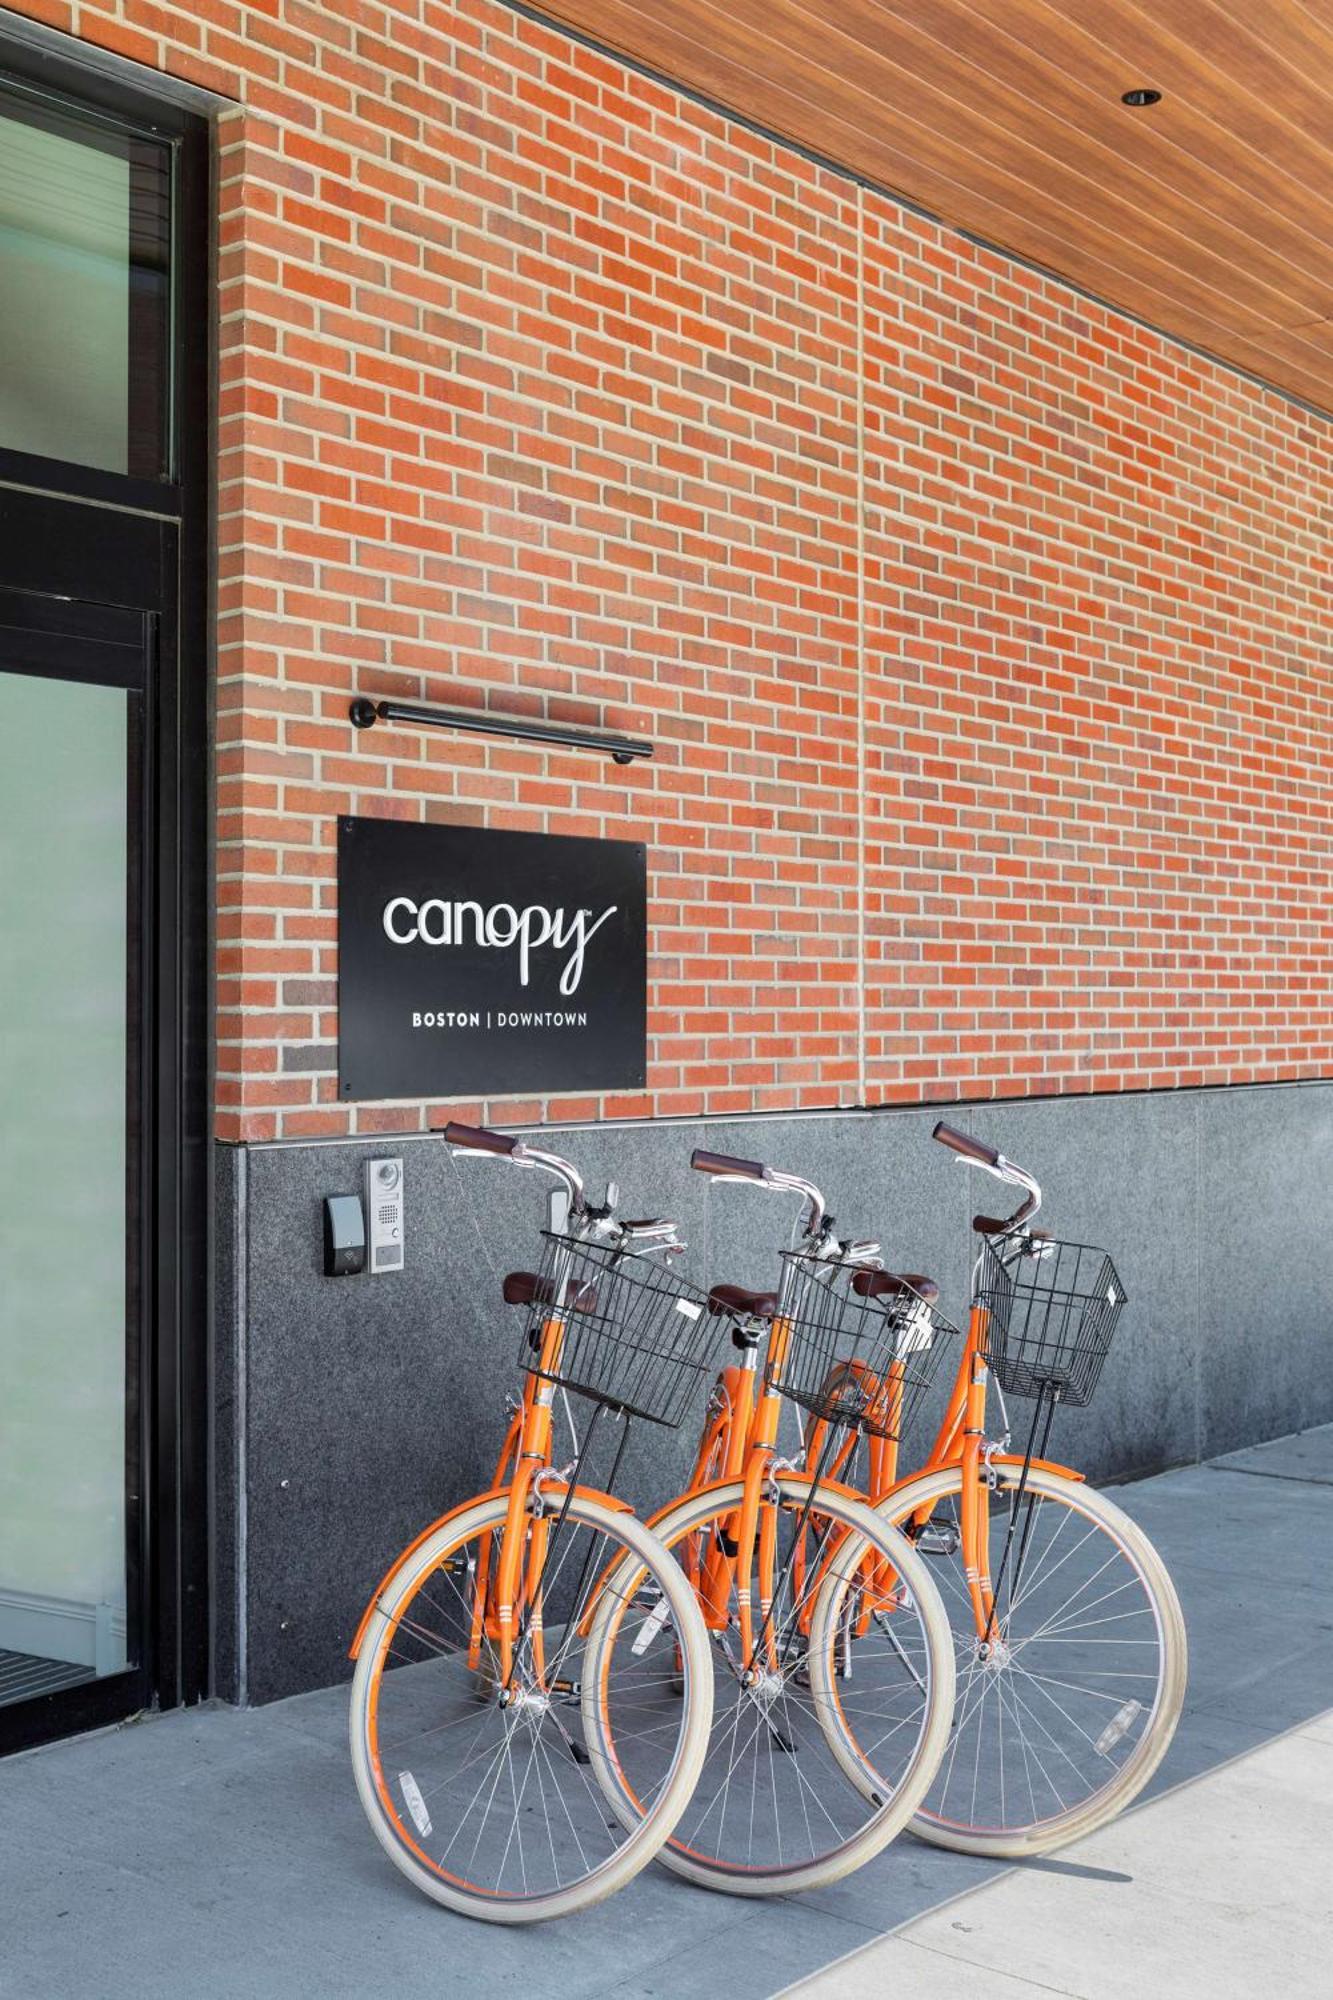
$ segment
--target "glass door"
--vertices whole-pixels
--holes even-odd
[[[210,127],[206,118],[7,36],[0,11],[0,1756],[150,1707],[199,1701],[210,1686],[210,1056],[208,645]]]
[[[136,611],[87,606],[0,589],[0,1709],[98,1687],[108,1708],[137,1706],[142,1656],[142,1437],[144,1409],[143,1030],[145,715],[149,693],[151,619]]]

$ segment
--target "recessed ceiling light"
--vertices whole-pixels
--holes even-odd
[[[1136,87],[1123,92],[1121,101],[1127,106],[1137,108],[1152,106],[1160,102],[1162,94],[1159,90],[1146,87]]]

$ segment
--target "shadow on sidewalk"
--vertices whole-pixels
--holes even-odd
[[[705,1894],[652,1867],[621,1895],[577,1920],[524,1932],[458,1920],[416,1894],[378,1851],[354,1796],[346,1744],[347,1690],[336,1687],[247,1713],[218,1708],[175,1714],[0,1763],[0,1902],[6,1912],[0,1995],[13,2000],[372,2000],[402,1984],[419,1993],[482,2000],[536,1980],[572,2000],[760,2000],[1005,1870],[1003,1865],[946,1853],[907,1839],[836,1887],[801,1898],[755,1903]],[[1326,1553],[1333,1540],[1333,1427],[1118,1489],[1114,1496],[1157,1543],[1182,1595],[1190,1642],[1190,1683],[1178,1735],[1144,1799],[1213,1770],[1333,1707],[1333,1586]],[[1026,1867],[1109,1883],[1133,1896],[1129,1878],[1053,1855]]]

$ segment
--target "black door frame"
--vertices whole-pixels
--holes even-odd
[[[0,90],[36,91],[170,149],[173,166],[170,456],[161,480],[137,479],[0,449],[0,586],[26,595],[58,629],[78,620],[80,606],[122,607],[140,613],[152,643],[154,696],[146,720],[151,769],[151,956],[144,995],[148,1152],[144,1224],[146,1263],[142,1668],[0,1709],[0,1753],[113,1721],[137,1708],[197,1701],[209,1693],[211,1166],[209,1135],[212,1042],[210,660],[209,639],[211,134],[206,120],[77,65],[6,39],[0,30]],[[0,726],[22,727],[21,718],[0,716]]]

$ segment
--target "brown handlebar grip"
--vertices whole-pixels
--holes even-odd
[[[444,1127],[444,1137],[450,1146],[502,1156],[511,1156],[520,1143],[519,1138],[492,1130],[451,1121]]]
[[[695,1149],[691,1155],[691,1166],[698,1171],[713,1175],[728,1175],[761,1182],[765,1176],[765,1169],[762,1163],[711,1152],[705,1149]]]
[[[1001,1158],[998,1150],[971,1136],[958,1131],[942,1121],[935,1126],[932,1137],[961,1156],[990,1167],[996,1166]]]

